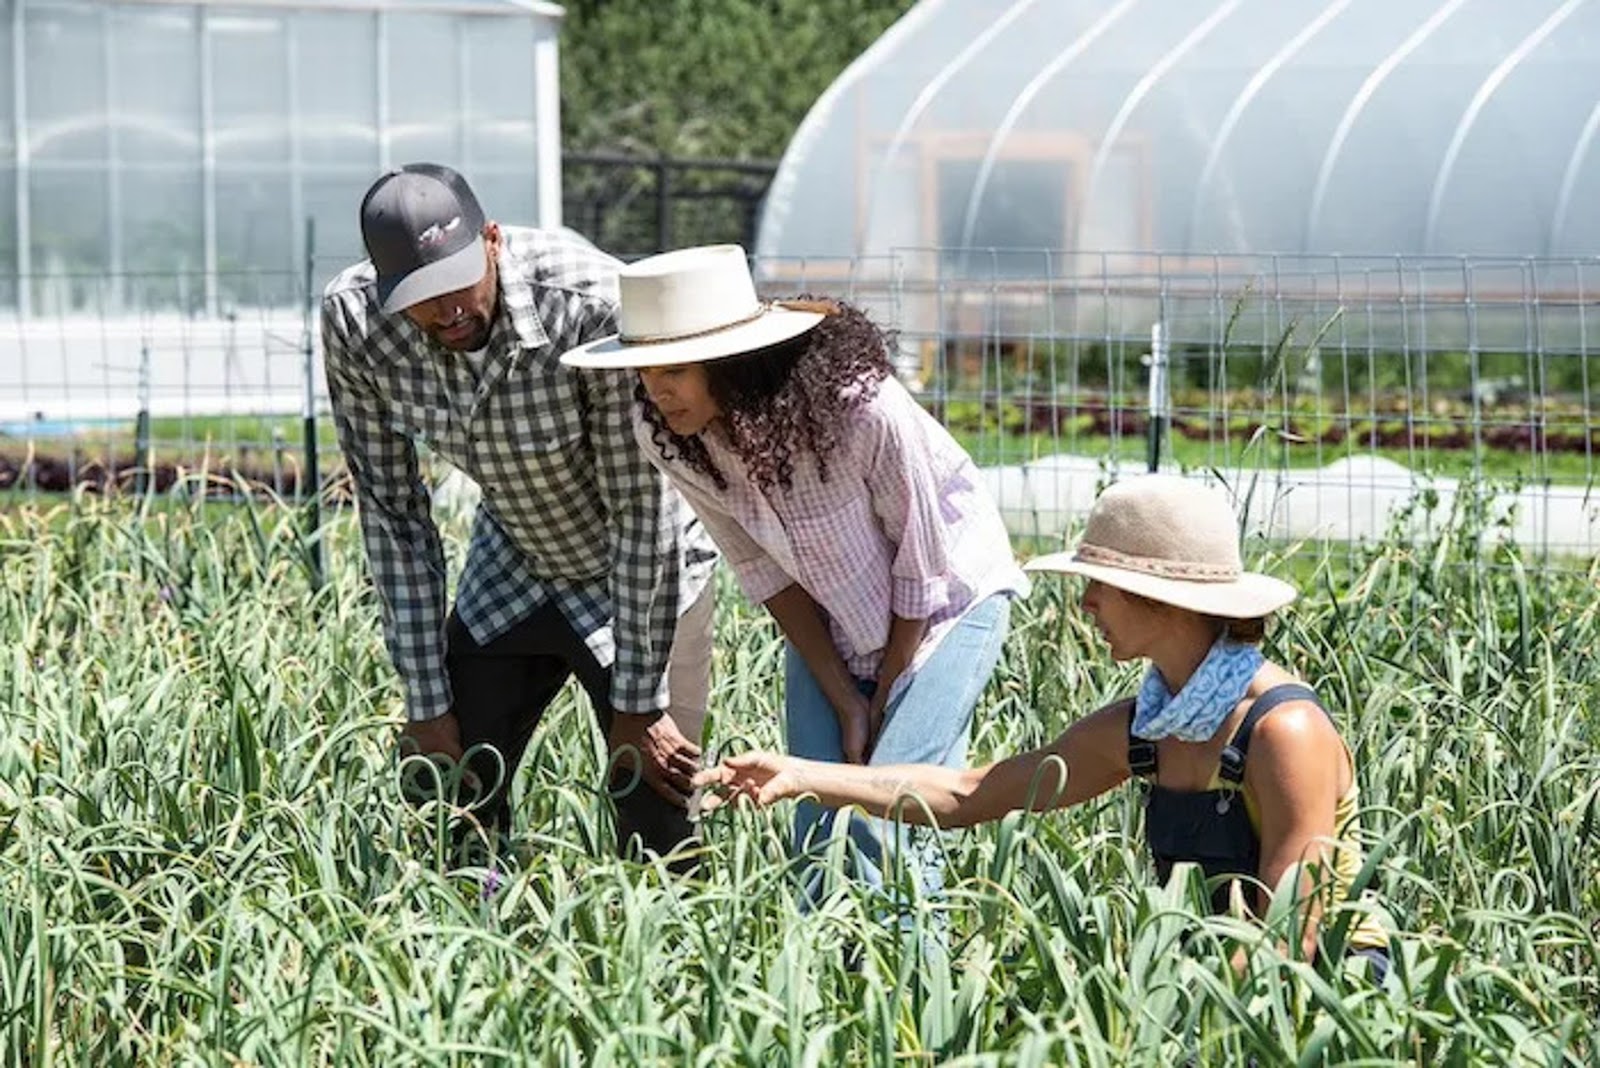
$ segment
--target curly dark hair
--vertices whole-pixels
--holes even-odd
[[[844,302],[803,297],[778,302],[786,308],[824,312],[824,318],[811,330],[790,341],[705,363],[707,386],[732,446],[760,490],[791,489],[797,452],[808,452],[815,458],[821,479],[828,479],[828,459],[839,445],[846,416],[875,398],[880,384],[894,372],[889,355],[892,338],[857,307]],[[674,434],[640,385],[637,394],[654,443],[665,459],[679,458],[692,469],[710,477],[720,490],[728,485],[698,435],[686,437]]]

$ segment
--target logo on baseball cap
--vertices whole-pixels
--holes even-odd
[[[365,246],[377,272],[377,291],[383,310],[390,314],[437,296],[476,285],[488,268],[482,233],[486,218],[473,192],[459,173],[442,165],[415,162],[383,175],[367,192],[361,206],[361,228]]]

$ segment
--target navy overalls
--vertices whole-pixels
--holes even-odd
[[[1200,867],[1208,879],[1226,876],[1213,890],[1212,909],[1217,913],[1227,912],[1231,889],[1240,877],[1255,878],[1259,872],[1260,840],[1241,796],[1246,760],[1254,728],[1265,715],[1280,704],[1294,700],[1309,700],[1328,714],[1310,688],[1297,683],[1274,686],[1255,700],[1220,755],[1218,776],[1221,788],[1199,791],[1180,791],[1157,784],[1157,743],[1134,735],[1131,712],[1128,731],[1128,763],[1133,776],[1146,780],[1145,833],[1160,881],[1166,882],[1175,864],[1188,861]],[[1375,982],[1381,982],[1389,961],[1386,951],[1373,949],[1351,950],[1372,961]]]

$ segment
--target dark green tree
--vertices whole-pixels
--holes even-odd
[[[663,246],[748,239],[767,180],[765,175],[706,169],[672,170],[664,225],[658,196],[661,169],[577,163],[573,154],[604,153],[651,159],[666,158],[776,161],[812,105],[841,72],[913,4],[915,0],[571,0],[561,42],[563,146],[569,158],[564,175],[566,219],[608,250],[631,257]]]
[[[913,4],[913,0],[571,0],[561,42],[563,138],[566,149],[747,159],[777,158],[812,104],[843,70]]]

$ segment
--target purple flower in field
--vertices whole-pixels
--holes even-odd
[[[482,885],[481,895],[483,900],[487,900],[496,894],[501,888],[503,880],[499,872],[492,869],[485,873]]]
[[[165,585],[160,588],[159,593],[160,600],[164,603],[172,603],[177,593],[171,585]]]

